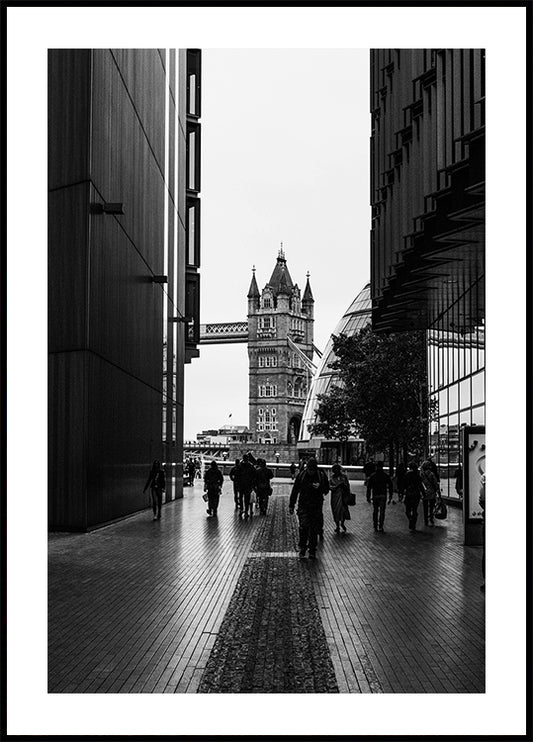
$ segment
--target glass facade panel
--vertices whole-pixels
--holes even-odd
[[[438,409],[433,413],[436,419],[430,423],[429,438],[430,451],[434,452],[441,478],[441,488],[444,495],[454,499],[460,497],[455,489],[455,471],[461,463],[460,435],[462,426],[473,424],[485,425],[484,327],[480,325],[465,327],[469,322],[475,323],[481,309],[476,309],[480,296],[477,285],[465,290],[461,295],[453,294],[451,288],[447,308],[428,331],[428,375],[430,399],[438,399]]]
[[[462,380],[459,385],[459,392],[460,408],[463,409],[471,406],[471,398],[470,387],[471,381],[470,377]]]

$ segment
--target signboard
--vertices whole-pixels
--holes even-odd
[[[462,448],[463,454],[463,510],[465,530],[465,543],[473,545],[481,541],[481,525],[483,520],[484,512],[479,503],[480,494],[485,478],[485,461],[486,447],[484,426],[466,426],[463,430]]]

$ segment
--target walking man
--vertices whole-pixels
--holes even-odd
[[[420,474],[424,490],[423,501],[424,519],[425,525],[434,526],[434,514],[437,495],[440,491],[439,483],[433,471],[434,464],[428,459],[422,463]]]
[[[246,453],[243,458],[237,469],[236,477],[239,494],[240,515],[244,512],[244,518],[253,515],[253,505],[251,502],[251,494],[256,482],[256,473],[255,468],[250,461],[250,454]]]
[[[223,475],[215,460],[212,460],[210,467],[206,471],[204,477],[204,490],[207,494],[208,498],[208,506],[207,511],[208,515],[216,516],[223,483]]]
[[[392,478],[383,470],[383,462],[379,460],[376,464],[376,471],[370,475],[367,484],[367,503],[373,502],[373,520],[374,530],[383,532],[385,513],[387,501],[387,492],[392,498],[393,488]]]
[[[316,458],[310,458],[307,462],[306,468],[297,476],[292,489],[289,504],[289,513],[294,513],[295,507],[298,503],[297,512],[299,523],[299,558],[304,558],[308,549],[310,559],[315,559],[318,535],[322,525],[322,512],[324,497],[329,492],[329,484],[326,474],[318,469]]]

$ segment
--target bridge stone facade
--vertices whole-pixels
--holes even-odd
[[[279,453],[281,461],[298,460],[297,443],[304,405],[311,379],[311,372],[308,366],[313,357],[314,325],[314,301],[308,275],[303,297],[298,285],[293,282],[288,269],[284,251],[281,247],[270,279],[260,293],[254,271],[248,295],[249,412],[249,426],[253,442],[251,449],[257,454],[272,460],[275,452]],[[288,337],[295,343],[293,347],[289,346]]]

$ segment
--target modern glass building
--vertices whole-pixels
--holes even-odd
[[[485,424],[485,359],[484,355],[485,273],[485,53],[483,49],[379,49],[371,51],[371,199],[372,203],[371,268],[372,327],[379,333],[425,328],[428,342],[428,386],[432,405],[428,445],[439,466],[444,494],[456,497],[455,473],[461,463],[460,427]]]
[[[298,447],[303,452],[314,453],[322,463],[332,463],[336,458],[339,452],[339,441],[329,441],[322,437],[314,436],[309,432],[309,426],[316,421],[319,401],[319,395],[327,393],[331,386],[339,383],[337,373],[329,366],[335,359],[333,348],[333,337],[341,334],[352,336],[371,322],[371,311],[370,283],[367,283],[350,305],[337,325],[327,345],[311,384],[304,409]],[[349,441],[348,452],[349,461],[343,462],[348,464],[355,463],[363,454],[363,442],[356,439]]]

